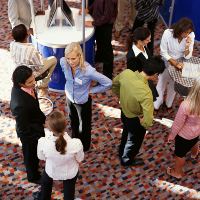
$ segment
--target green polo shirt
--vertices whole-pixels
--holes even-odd
[[[113,82],[113,86],[111,88],[114,94],[118,95],[117,96],[120,100],[121,107],[123,112],[127,118],[133,118],[139,116],[144,116],[144,120],[140,124],[146,129],[153,125],[153,111],[154,109],[152,92],[150,88],[149,87],[147,79],[141,75],[138,71],[134,72],[129,69],[127,69],[114,78]]]

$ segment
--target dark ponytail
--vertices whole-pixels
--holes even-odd
[[[134,41],[133,34],[129,34],[126,41],[126,45],[127,49],[131,48],[133,44]]]
[[[62,155],[66,154],[66,150],[65,149],[67,145],[67,143],[63,136],[64,134],[65,128],[66,130],[67,122],[65,117],[61,112],[55,111],[51,113],[49,117],[48,124],[50,129],[54,134],[54,135],[58,136],[59,135],[58,139],[55,142],[55,146],[57,151]]]
[[[133,33],[134,34],[129,34],[127,38],[126,45],[128,49],[132,47],[133,43],[136,44],[137,44],[139,40],[143,41],[147,39],[150,35],[151,33],[149,29],[144,27],[140,27],[136,29],[135,30]]]
[[[59,153],[60,152],[61,155],[64,155],[66,152],[65,147],[66,149],[67,143],[62,134],[60,133],[58,138],[55,142],[56,149]]]

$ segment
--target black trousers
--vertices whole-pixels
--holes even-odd
[[[89,149],[91,141],[91,127],[92,109],[92,100],[90,95],[87,102],[83,104],[79,104],[73,103],[66,97],[68,110],[69,118],[71,123],[72,133],[72,138],[79,138],[81,141],[83,145],[84,151],[86,151]]]
[[[20,138],[22,145],[22,149],[24,158],[24,162],[26,167],[27,177],[29,181],[34,181],[40,179],[41,176],[39,171],[38,170],[39,158],[38,160],[37,153],[37,148],[38,140],[34,140],[28,141],[30,140]]]
[[[154,20],[150,22],[147,22],[147,27],[151,32],[151,43],[150,41],[147,45],[152,55],[153,55],[153,50],[154,40],[154,36],[155,28],[157,21],[157,19]],[[131,33],[133,33],[136,28],[141,27],[143,26],[145,22],[141,20],[137,19],[139,18],[137,16],[136,19],[135,19]]]
[[[141,125],[138,117],[132,118],[127,118],[121,110],[121,119],[123,123],[123,130],[121,140],[121,144],[119,150],[119,156],[122,157],[122,163],[130,164],[133,162],[134,158],[138,153],[143,141],[146,131],[146,129],[142,126]]]
[[[44,169],[41,180],[41,190],[38,195],[38,199],[41,200],[50,200],[51,198],[52,187],[53,183],[53,179],[50,177],[48,175]],[[66,180],[63,180],[63,186],[64,200],[74,200],[75,192],[75,184],[77,179],[78,173],[77,174],[74,178]]]
[[[112,32],[113,24],[107,24],[107,23],[100,26],[96,26],[95,35],[97,46],[96,57],[103,62],[103,74],[107,76],[108,78],[112,79],[113,67],[113,50],[111,42],[112,40]]]

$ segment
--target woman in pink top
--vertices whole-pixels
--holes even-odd
[[[200,92],[199,94],[200,88],[200,74],[198,74],[198,75],[194,80],[193,87],[192,87],[188,96],[184,102],[182,102],[176,116],[169,136],[168,141],[170,144],[175,138],[175,151],[176,157],[175,164],[175,168],[173,169],[170,167],[167,168],[167,173],[171,176],[179,179],[183,176],[181,174],[182,168],[185,162],[185,156],[191,149],[191,157],[193,160],[197,156],[199,151],[198,146],[198,140],[200,133]]]

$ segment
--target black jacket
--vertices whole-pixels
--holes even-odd
[[[133,71],[137,71],[137,69],[140,73],[142,71],[142,67],[143,65],[146,61],[146,60],[145,56],[141,53],[140,52],[136,58],[132,48],[130,48],[128,49],[127,58],[127,69],[131,69]],[[148,58],[151,58],[151,55],[150,50],[146,47],[144,47],[148,56]]]
[[[46,118],[44,114],[40,109],[38,99],[36,94],[36,99],[26,92],[19,88],[17,88],[13,87],[12,89],[10,106],[12,113],[16,120],[16,130],[17,134],[20,139],[34,140],[41,137],[45,136],[43,124],[45,124],[45,120]]]
[[[137,71],[137,69],[140,73],[142,71],[142,67],[146,61],[147,60],[143,54],[141,53],[140,52],[136,58],[132,48],[129,48],[127,55],[127,69],[131,69],[133,71]],[[148,80],[149,86],[152,92],[153,97],[153,101],[156,101],[156,98],[159,96],[156,88],[153,82],[153,80],[149,80],[149,82]],[[148,58],[151,58],[152,57],[149,49],[147,48],[149,47],[144,47],[148,56]]]

